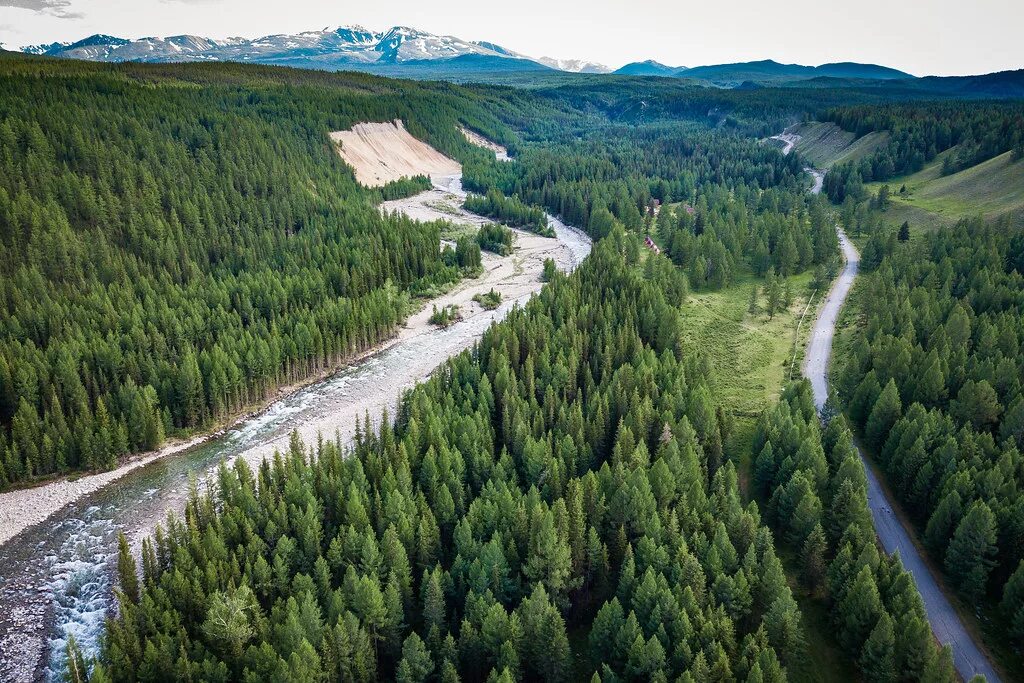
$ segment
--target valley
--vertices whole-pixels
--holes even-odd
[[[168,680],[439,683],[592,682],[994,683],[1024,677],[1024,71],[986,51],[964,52],[955,68],[939,58],[963,44],[888,60],[921,29],[897,20],[902,40],[872,40],[857,62],[829,59],[841,41],[814,52],[812,34],[793,35],[792,54],[819,55],[818,66],[763,58],[739,30],[757,12],[733,12],[727,40],[696,47],[667,31],[674,8],[627,40],[636,17],[586,8],[603,22],[550,41],[553,22],[524,31],[467,14],[449,28],[476,41],[437,31],[450,8],[431,8],[430,31],[403,24],[324,26],[307,7],[247,9],[245,31],[231,38],[209,8],[151,6],[154,28],[195,33],[145,37],[135,16],[70,5],[0,8],[0,38],[33,35],[35,44],[0,56],[0,682],[144,683]],[[694,15],[690,32],[712,20]]]

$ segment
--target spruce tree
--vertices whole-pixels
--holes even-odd
[[[988,506],[982,501],[975,501],[970,507],[957,527],[946,553],[944,565],[960,591],[968,598],[974,601],[980,600],[984,594],[989,573],[996,564],[996,553],[997,531],[995,517]]]
[[[901,415],[902,408],[899,393],[894,380],[890,379],[879,395],[865,423],[865,437],[867,442],[876,452],[881,449],[892,427]]]
[[[892,619],[886,612],[882,612],[877,623],[871,632],[860,653],[858,663],[867,680],[882,683],[888,683],[897,680],[897,672],[895,666],[895,638]]]

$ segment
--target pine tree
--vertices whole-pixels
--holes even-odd
[[[230,594],[218,592],[211,596],[202,629],[209,645],[234,660],[240,658],[246,645],[255,634],[252,621],[258,608],[252,593],[247,586],[243,586]]]
[[[65,679],[69,683],[87,683],[91,680],[84,656],[73,635],[69,634],[65,652],[66,668],[64,681]]]
[[[133,603],[138,603],[140,599],[140,593],[136,562],[130,550],[126,536],[123,532],[118,534],[118,561],[117,568],[120,587],[125,597]]]
[[[864,566],[855,576],[840,604],[836,614],[839,621],[841,642],[852,652],[860,651],[883,612],[883,608],[875,580],[870,567]]]
[[[441,582],[440,568],[432,572],[424,572],[421,591],[422,591],[424,624],[429,635],[441,636],[446,630],[447,611],[444,593]]]
[[[827,546],[824,531],[820,523],[816,524],[804,542],[801,554],[802,566],[802,575],[805,581],[812,589],[816,589],[821,585],[825,575],[827,562],[826,558]]]
[[[925,543],[931,551],[940,557],[944,557],[948,545],[956,528],[959,524],[963,513],[961,497],[958,491],[952,490],[942,499],[930,517],[925,530]]]
[[[765,285],[765,291],[767,298],[767,311],[770,319],[773,319],[775,314],[781,306],[783,294],[781,285],[773,269],[769,269]]]
[[[567,543],[560,538],[554,526],[554,515],[549,511],[541,514],[538,525],[534,527],[531,537],[530,551],[526,565],[522,571],[529,582],[542,584],[557,605],[566,599],[566,592],[571,586],[572,561],[570,548]]]
[[[979,430],[987,429],[996,423],[1002,411],[1002,407],[995,391],[986,379],[978,382],[969,379],[962,386],[955,400],[951,401],[950,412],[955,418],[974,427]]]
[[[521,620],[523,631],[522,641],[523,645],[522,660],[526,673],[526,677],[546,681],[563,681],[568,676],[571,666],[571,654],[564,621],[558,611],[550,602],[542,584],[537,584],[529,598],[525,599],[517,611]]]
[[[434,667],[430,652],[416,633],[411,633],[406,639],[402,647],[402,657],[396,672],[396,680],[400,683],[424,683],[433,671]]]
[[[181,424],[186,427],[196,427],[201,424],[203,417],[203,384],[195,353],[190,350],[183,358],[179,366],[176,387],[176,395],[178,414]]]
[[[933,654],[927,663],[921,676],[921,680],[930,683],[952,683],[960,679],[955,670],[954,667],[951,649],[949,645],[946,645],[941,648],[933,648]]]

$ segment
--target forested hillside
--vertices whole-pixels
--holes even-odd
[[[892,240],[889,253],[866,280],[858,299],[861,322],[837,379],[850,416],[879,461],[904,507],[921,531],[924,543],[957,589],[970,601],[1001,600],[1007,631],[1020,643],[1024,638],[1024,499],[1021,493],[1024,471],[1020,450],[1024,445],[1024,411],[1022,351],[1024,340],[1024,234],[1022,230],[970,221],[903,243]]]
[[[327,133],[363,120],[403,119],[412,131],[447,152],[467,158],[486,154],[468,144],[456,127],[462,121],[484,130],[501,128],[476,97],[450,86],[401,85],[359,76],[329,76],[270,69],[129,66],[118,68],[6,57],[0,63],[0,463],[0,486],[56,472],[110,467],[125,453],[157,447],[168,433],[207,426],[263,399],[277,388],[327,369],[389,337],[404,318],[411,298],[458,280],[461,271],[438,252],[438,228],[378,213],[376,201],[421,189],[423,180],[399,182],[375,192],[360,188],[328,143]]]

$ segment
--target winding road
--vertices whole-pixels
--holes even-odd
[[[910,533],[893,511],[893,504],[888,499],[876,472],[861,452],[868,483],[868,502],[878,537],[887,554],[898,551],[905,567],[912,575],[923,600],[933,633],[940,643],[951,645],[955,669],[966,682],[978,674],[985,676],[989,683],[996,683],[1001,680],[989,660],[964,626],[913,542]],[[815,403],[819,410],[823,408],[828,395],[828,368],[838,314],[853,285],[859,266],[859,254],[842,230],[836,227],[845,261],[845,267],[834,283],[817,319],[808,344],[803,374],[811,381]],[[820,192],[822,173],[815,172],[815,189]]]

